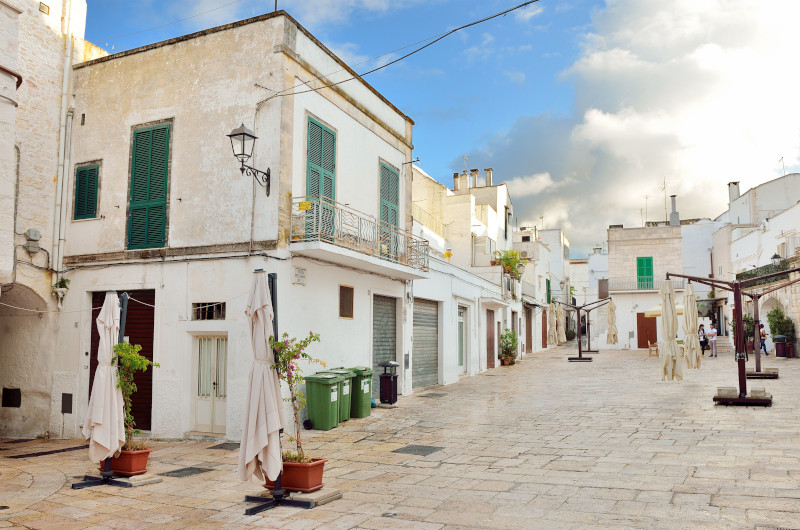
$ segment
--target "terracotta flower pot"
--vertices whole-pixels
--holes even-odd
[[[145,449],[134,451],[121,450],[119,457],[112,457],[111,470],[118,474],[125,476],[132,476],[144,474],[147,470],[147,463],[149,454],[153,449]],[[103,463],[100,465],[102,470]]]
[[[324,464],[328,460],[321,458],[312,458],[311,463],[283,462],[283,473],[281,479],[281,487],[286,490],[307,493],[313,492],[321,489],[324,485],[322,482]],[[273,489],[275,484],[272,481],[266,480],[264,487],[268,489]]]

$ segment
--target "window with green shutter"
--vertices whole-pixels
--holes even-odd
[[[128,232],[128,249],[138,249],[163,247],[165,243],[168,179],[170,123],[134,130],[131,170],[131,179]]]
[[[380,218],[382,222],[380,231],[381,245],[381,251],[382,255],[387,256],[391,259],[397,258],[401,252],[401,242],[398,233],[390,227],[397,227],[399,220],[399,175],[398,171],[384,163],[380,163]]]
[[[546,279],[546,301],[548,304],[551,303],[551,284],[549,279]]]
[[[319,199],[312,199],[312,210],[309,214],[307,222],[307,231],[317,233],[323,236],[333,236],[333,230],[335,191],[336,145],[336,133],[313,118],[309,118],[308,125],[307,176],[306,195],[310,197],[319,197]]]
[[[637,257],[637,289],[654,289],[653,274],[653,257]]]
[[[74,213],[73,217],[75,220],[97,218],[97,198],[99,169],[99,165],[87,165],[76,169]]]

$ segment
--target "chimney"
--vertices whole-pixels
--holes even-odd
[[[679,214],[676,209],[676,195],[671,195],[672,210],[669,216],[669,226],[680,226],[680,219]]]
[[[602,252],[602,247],[594,247],[593,250],[593,254],[601,254]]]
[[[469,176],[465,170],[458,176],[459,183],[458,187],[460,193],[468,193],[470,188],[469,181]]]
[[[739,184],[738,180],[735,182],[728,182],[729,200],[729,204],[740,197]]]
[[[470,172],[470,187],[478,187],[478,178],[479,170],[477,169],[471,169]]]
[[[453,187],[453,191],[459,191],[459,174],[460,173],[456,172],[453,175],[453,183],[454,181]]]
[[[492,168],[488,168],[486,169],[485,170],[486,186],[492,186],[492,178],[493,170]]]

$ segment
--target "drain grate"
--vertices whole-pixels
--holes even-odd
[[[18,439],[14,440],[11,440],[3,442],[1,443],[8,444],[15,444],[22,443],[26,442],[33,441],[32,439]]]
[[[9,506],[2,505],[4,506],[0,506],[0,510],[5,510],[9,509]]]
[[[418,397],[435,398],[443,397],[447,394],[441,393],[428,393],[426,394],[422,394]]]
[[[207,448],[210,449],[219,449],[231,451],[236,450],[240,448],[240,444],[237,442],[226,442]]]
[[[210,469],[199,468],[195,467],[186,467],[162,473],[158,475],[172,477],[183,478],[204,473],[211,471]]]
[[[408,446],[391,451],[395,453],[409,454],[421,456],[427,456],[443,449],[442,447],[429,446],[423,445],[408,445]]]
[[[46,451],[17,455],[12,455],[6,458],[16,459],[36,457],[49,455],[80,450],[89,448],[89,444],[80,446],[54,450]]]

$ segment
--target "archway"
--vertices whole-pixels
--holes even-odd
[[[759,309],[759,315],[760,323],[763,324],[767,333],[766,342],[766,347],[768,352],[773,352],[774,348],[772,339],[774,338],[768,322],[767,316],[769,312],[776,308],[780,308],[781,310],[785,311],[783,304],[772,294],[765,300],[761,301]]]

